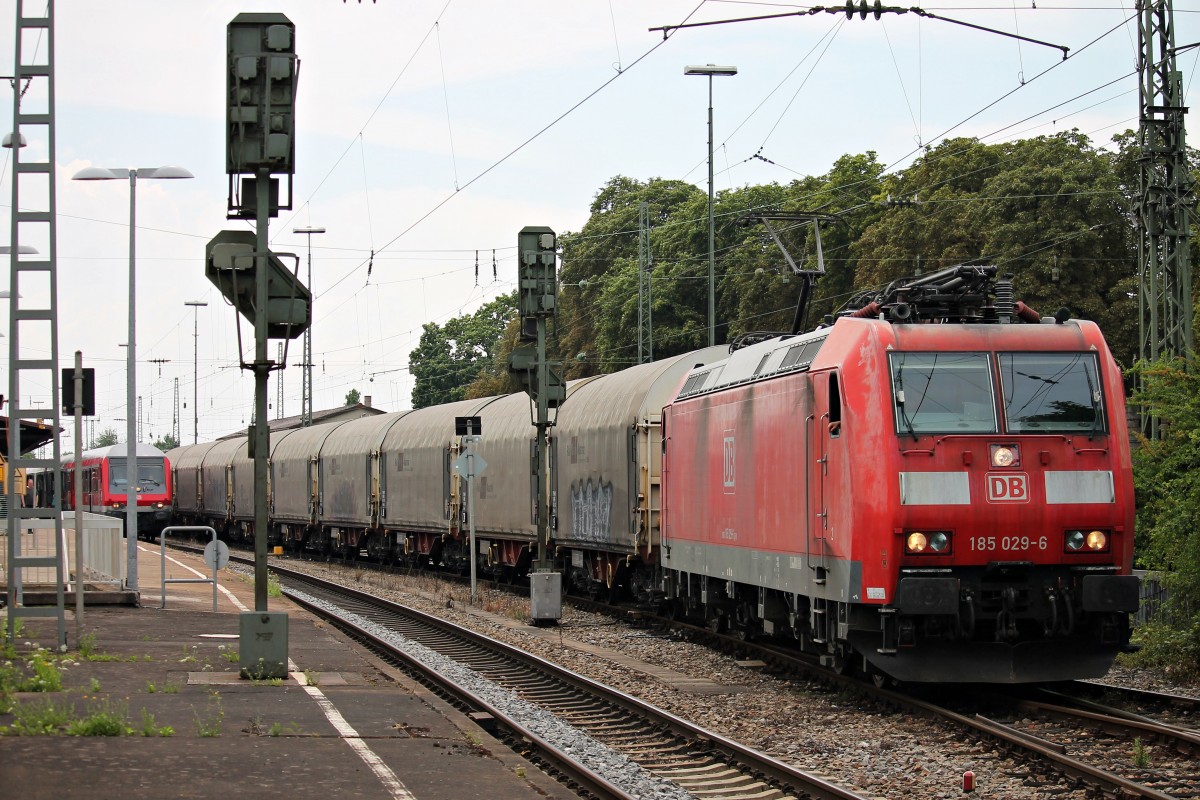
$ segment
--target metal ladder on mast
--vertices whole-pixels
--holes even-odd
[[[8,467],[7,637],[14,638],[18,618],[57,618],[57,645],[66,646],[64,579],[65,560],[60,492],[52,492],[50,508],[25,508],[21,501],[25,486],[16,486],[15,473],[36,468],[56,471],[61,463],[57,316],[55,138],[54,110],[55,106],[53,0],[47,2],[44,16],[30,16],[25,10],[26,3],[20,0],[16,4],[13,126],[11,136],[13,173],[11,201],[9,353]],[[55,606],[27,607],[23,603],[22,572],[37,569],[53,569],[56,599]],[[51,458],[39,458],[22,454],[21,431],[24,420],[49,418],[52,427]],[[22,556],[20,538],[29,519],[54,521],[53,555]],[[45,160],[22,161],[21,145],[36,141],[45,144]],[[23,259],[22,241],[48,248],[42,253]],[[42,208],[29,209],[42,198]],[[22,135],[29,128],[31,137]]]

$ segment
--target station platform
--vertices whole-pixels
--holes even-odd
[[[269,611],[288,613],[290,678],[257,682],[238,678],[239,612],[253,610],[254,592],[250,577],[222,570],[215,614],[210,584],[167,584],[166,608],[159,608],[163,584],[158,545],[140,544],[138,564],[139,605],[88,605],[82,625],[91,655],[63,665],[64,692],[14,694],[17,704],[64,703],[76,720],[108,710],[124,716],[136,733],[127,736],[7,735],[0,739],[0,800],[80,800],[174,798],[286,797],[290,800],[328,800],[332,797],[433,800],[485,797],[495,800],[575,797],[571,791],[498,743],[467,717],[285,598],[269,599]],[[55,621],[25,619],[14,646],[19,654],[54,646]],[[192,578],[210,571],[199,556],[168,552],[167,578]],[[67,610],[68,643],[77,648],[73,608]],[[0,726],[13,726],[14,713],[3,713]],[[174,732],[169,736],[145,736],[166,727]]]

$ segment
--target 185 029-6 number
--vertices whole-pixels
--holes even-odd
[[[1049,544],[1048,537],[1012,536],[970,536],[968,540],[970,549],[977,552],[1010,551],[1046,550]]]

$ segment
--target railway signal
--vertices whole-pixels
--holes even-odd
[[[532,620],[535,625],[561,618],[561,574],[552,570],[549,539],[548,429],[555,424],[558,409],[566,398],[566,385],[561,372],[561,363],[547,359],[547,340],[549,323],[555,316],[557,304],[557,240],[553,230],[542,225],[522,228],[518,235],[519,289],[518,309],[521,316],[521,344],[509,355],[508,370],[529,394],[537,433],[537,456],[531,467],[537,488],[536,514],[538,554],[535,571],[530,575]],[[555,418],[551,417],[550,410],[555,409]]]
[[[268,358],[268,338],[294,339],[305,331],[311,320],[311,294],[298,278],[299,258],[290,272],[269,249],[268,222],[282,209],[291,209],[291,182],[295,166],[295,103],[299,62],[295,50],[295,25],[281,13],[245,13],[237,15],[227,27],[226,124],[226,171],[229,177],[228,218],[255,220],[255,232],[223,231],[210,241],[206,250],[205,275],[255,328],[254,362],[241,365],[255,374],[255,420],[248,448],[254,463],[255,611],[241,614],[239,664],[242,677],[265,678],[286,677],[287,615],[267,612],[267,461],[270,451],[268,412],[268,378],[272,369],[283,368]],[[281,201],[278,179],[271,176],[283,174],[289,179],[285,200]]]

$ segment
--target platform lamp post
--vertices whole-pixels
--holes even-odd
[[[312,426],[312,397],[313,393],[312,370],[313,365],[312,350],[312,331],[311,326],[304,331],[303,354],[304,361],[303,370],[302,406],[301,427]],[[308,244],[307,261],[307,286],[310,293],[312,292],[312,251],[311,240],[313,234],[324,234],[327,230],[323,227],[299,227],[293,229],[293,233],[306,235]]]
[[[194,418],[194,444],[198,444],[198,313],[199,307],[205,307],[209,304],[204,301],[185,301],[185,306],[193,307],[194,311],[194,398],[193,402]]]
[[[130,189],[129,240],[129,275],[127,377],[127,451],[126,534],[127,556],[127,588],[134,591],[138,589],[137,570],[137,510],[136,363],[135,341],[136,331],[136,294],[135,289],[136,237],[136,187],[138,178],[151,179],[186,179],[195,177],[188,170],[173,165],[153,168],[117,168],[87,167],[73,175],[73,180],[128,180]]]
[[[708,76],[708,199],[707,213],[708,221],[708,346],[714,346],[716,321],[715,312],[715,240],[714,207],[713,154],[713,101],[712,78],[716,76],[733,76],[737,74],[737,66],[689,65],[685,69],[685,76]]]

